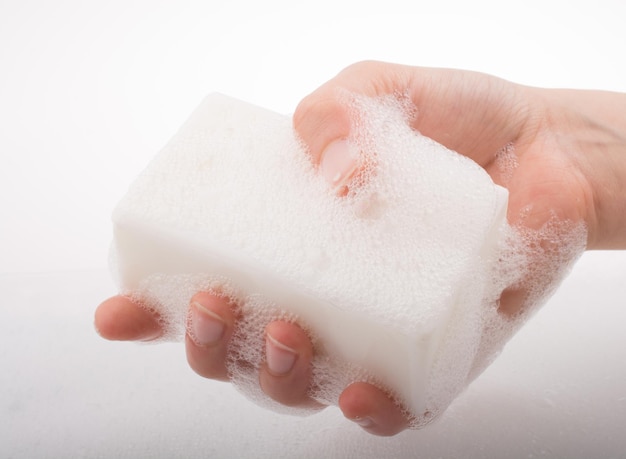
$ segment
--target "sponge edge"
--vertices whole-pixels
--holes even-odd
[[[254,400],[269,405],[258,387],[256,371],[264,359],[263,330],[267,323],[278,318],[295,321],[308,331],[316,350],[310,396],[326,404],[335,404],[346,385],[357,380],[372,382],[387,390],[413,419],[414,426],[421,426],[439,414],[499,350],[505,339],[485,341],[485,331],[497,329],[504,338],[512,334],[516,325],[498,316],[496,304],[503,289],[515,282],[526,259],[520,254],[503,268],[501,254],[510,252],[512,232],[506,223],[507,190],[494,184],[480,166],[410,129],[406,105],[395,98],[368,99],[350,95],[346,100],[356,114],[350,141],[361,154],[362,172],[347,197],[337,197],[318,174],[291,126],[290,118],[217,94],[209,95],[175,136],[132,185],[114,212],[113,269],[123,292],[160,314],[168,340],[182,339],[189,300],[196,291],[207,290],[229,296],[242,314],[229,349],[229,369],[233,382]]]

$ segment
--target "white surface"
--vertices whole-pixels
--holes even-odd
[[[110,212],[136,174],[174,132],[203,95],[217,90],[284,113],[292,112],[300,98],[354,60],[373,58],[410,64],[470,68],[531,85],[581,87],[626,91],[624,4],[621,0],[553,2],[433,2],[412,13],[405,2],[390,1],[372,8],[364,2],[301,2],[244,2],[113,0],[109,2],[8,0],[0,4],[0,274],[0,288],[0,457],[232,457],[238,455],[264,457],[530,457],[621,457],[626,449],[624,337],[625,253],[588,253],[554,299],[511,343],[500,360],[482,376],[435,427],[385,440],[367,437],[332,410],[300,421],[261,411],[223,385],[203,380],[187,369],[181,346],[141,346],[103,342],[91,327],[94,305],[114,291],[105,268],[111,232]]]

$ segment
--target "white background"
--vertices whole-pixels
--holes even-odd
[[[115,291],[106,272],[108,245],[111,238],[110,212],[133,178],[168,139],[207,93],[217,91],[285,113],[291,113],[301,98],[349,64],[362,59],[377,59],[407,64],[463,68],[486,72],[529,85],[626,91],[626,4],[620,1],[403,2],[185,1],[0,1],[0,330],[2,375],[0,403],[0,457],[195,457],[293,457],[348,456],[493,457],[610,457],[626,450],[620,426],[626,425],[626,373],[622,332],[626,263],[624,253],[588,253],[554,299],[511,344],[500,360],[462,397],[442,423],[424,432],[409,432],[392,440],[369,439],[331,410],[311,419],[297,420],[259,411],[225,386],[201,380],[186,368],[180,346],[143,347],[105,343],[97,339],[89,321],[97,302]],[[194,390],[202,392],[200,404]]]

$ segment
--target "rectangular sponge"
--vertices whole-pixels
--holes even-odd
[[[497,320],[495,304],[501,289],[491,283],[506,225],[507,190],[494,184],[482,168],[467,158],[449,150],[409,128],[407,106],[393,98],[366,99],[355,96],[345,99],[356,119],[349,141],[362,156],[361,182],[351,188],[347,196],[337,196],[319,174],[293,130],[290,118],[219,94],[211,94],[204,100],[181,129],[140,175],[114,211],[113,269],[123,291],[160,314],[169,339],[181,339],[185,331],[185,317],[191,295],[202,289],[227,291],[246,307],[257,332],[278,316],[291,318],[307,330],[315,342],[316,356],[312,396],[331,404],[347,383],[360,379],[376,383],[389,392],[412,415],[416,425],[423,424],[442,411],[473,377],[484,351],[483,332]],[[264,357],[257,341],[248,342],[241,332],[238,356],[257,368]]]

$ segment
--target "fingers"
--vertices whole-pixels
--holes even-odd
[[[193,297],[189,308],[187,324],[187,333],[185,338],[187,359],[190,366],[195,372],[204,377],[223,381],[228,380],[228,375],[226,363],[228,344],[232,335],[235,319],[234,314],[227,299],[210,293],[200,292]]]
[[[313,354],[313,347],[307,334],[297,325],[283,321],[275,321],[266,326],[266,358],[259,371],[259,382],[264,392],[279,403],[289,406],[310,407],[320,407],[318,403],[309,398],[308,391],[311,380],[311,361]],[[187,323],[186,346],[187,359],[192,369],[204,377],[219,380],[228,380],[226,361],[228,346],[237,319],[227,299],[203,291],[193,296],[190,304]],[[362,425],[365,430],[376,435],[392,435],[406,428],[408,423],[398,408],[384,392],[366,383],[355,383],[348,387],[341,396],[339,404],[346,417]],[[110,340],[145,341],[158,338],[163,333],[157,315],[123,296],[115,296],[103,302],[97,309],[95,315],[95,325],[102,337]]]
[[[381,390],[369,384],[361,382],[357,382],[347,387],[341,395],[339,401],[339,406],[345,416],[349,419],[358,424],[365,430],[373,434],[383,436],[389,436],[394,435],[404,430],[408,427],[408,421],[398,406]]]
[[[372,97],[394,94],[407,94],[419,111],[412,127],[449,148],[471,157],[477,162],[484,166],[493,160],[495,153],[508,143],[517,141],[523,133],[523,128],[531,117],[527,100],[527,91],[521,86],[490,76],[478,73],[458,70],[420,68],[380,62],[360,62],[345,69],[334,78],[302,100],[293,115],[294,128],[309,149],[315,164],[323,165],[326,152],[334,142],[347,138],[350,133],[349,113],[341,100],[341,94],[347,92]]]
[[[282,321],[276,321],[269,324],[266,328],[266,359],[260,370],[259,377],[259,382],[264,392],[273,399],[287,406],[299,406],[315,404],[308,398],[308,392],[311,376],[311,359],[313,355],[313,350],[310,340],[304,331],[296,325]]]
[[[309,337],[298,325],[283,321],[274,321],[267,325],[265,332],[265,361],[259,369],[259,383],[265,394],[274,400],[286,406],[313,407],[321,406],[307,395],[311,380],[311,360],[313,356],[313,348]],[[228,380],[226,361],[228,346],[236,319],[227,300],[205,292],[194,295],[190,306],[186,342],[187,356],[190,366],[203,377],[220,380]],[[369,432],[379,435],[392,435],[405,429],[408,424],[400,410],[386,394],[373,386],[365,383],[356,383],[346,389],[340,399],[340,407],[348,418],[361,424]]]
[[[303,406],[316,404],[307,396],[311,375],[310,366],[313,350],[310,340],[304,331],[297,325],[282,321],[276,321],[269,324],[265,331],[265,344],[266,358],[259,371],[259,384],[267,395],[278,402],[288,406]],[[208,293],[198,293],[191,300],[187,324],[186,347],[187,359],[192,369],[203,377],[220,380],[228,380],[228,370],[226,364],[228,347],[235,326],[236,318],[227,299]]]
[[[111,340],[132,341],[148,341],[158,338],[162,333],[158,315],[151,311],[142,307],[128,298],[123,296],[115,296],[106,300],[96,309],[95,316],[95,327],[98,332],[103,338]]]

